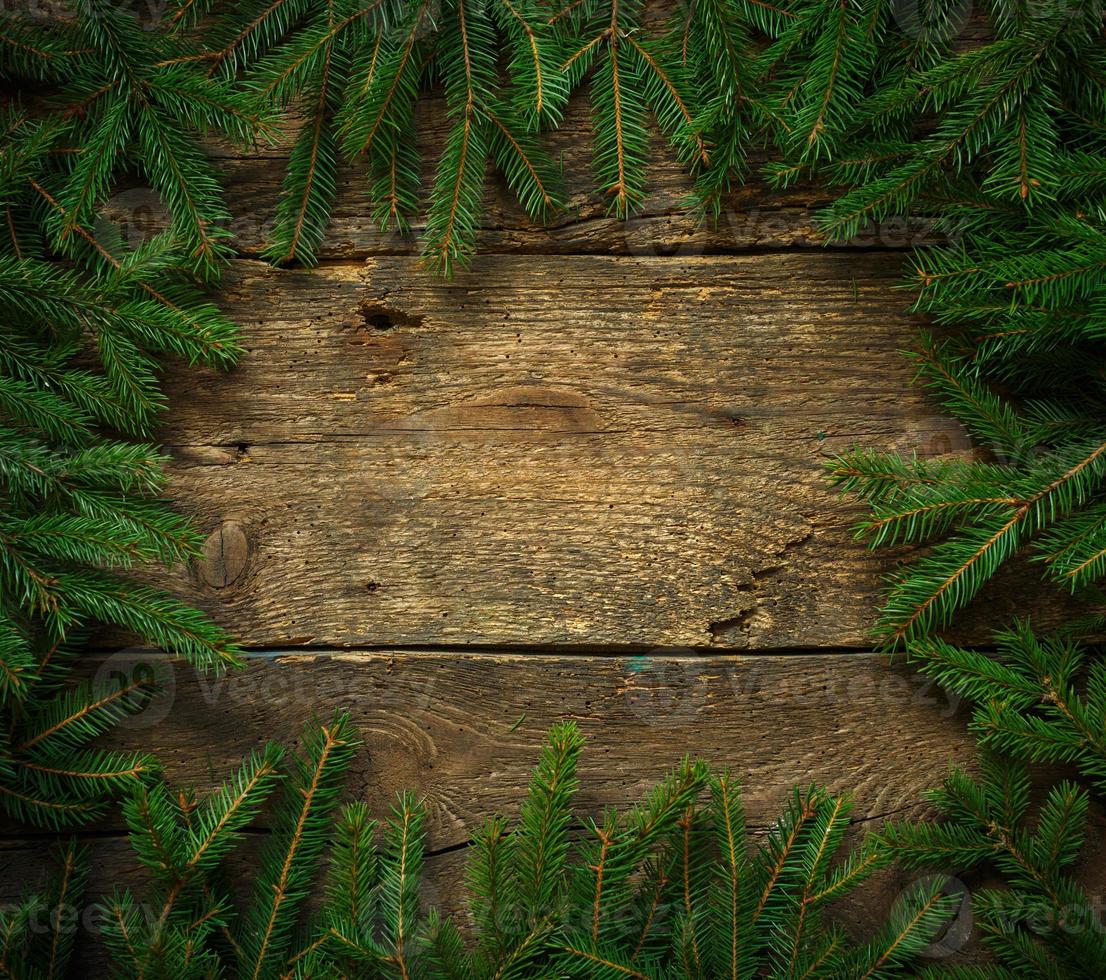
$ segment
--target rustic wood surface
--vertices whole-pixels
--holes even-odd
[[[218,682],[162,666],[168,692],[113,738],[113,744],[157,750],[172,779],[206,788],[265,737],[292,743],[310,717],[348,707],[364,738],[349,790],[381,814],[398,788],[427,796],[431,850],[426,899],[458,911],[466,836],[491,812],[514,813],[544,732],[556,718],[575,717],[591,740],[582,764],[581,809],[629,803],[686,751],[740,773],[753,833],[762,833],[793,784],[815,781],[856,796],[854,838],[886,816],[924,817],[922,794],[955,761],[973,764],[963,718],[936,689],[868,652],[881,581],[900,556],[868,552],[850,533],[859,512],[827,488],[822,470],[829,455],[858,444],[931,456],[974,452],[963,431],[915,387],[902,354],[917,326],[897,285],[909,248],[933,240],[928,227],[891,222],[842,248],[824,250],[812,216],[829,195],[805,184],[775,193],[755,179],[729,196],[718,224],[696,224],[681,208],[689,182],[662,149],[654,155],[652,192],[641,217],[619,224],[589,187],[588,106],[579,99],[550,143],[565,165],[570,208],[547,229],[529,223],[499,184],[491,188],[475,268],[446,283],[419,269],[415,239],[381,234],[369,225],[364,175],[346,170],[321,269],[275,271],[253,260],[266,240],[287,156],[287,144],[246,155],[219,148],[243,258],[235,263],[221,302],[242,325],[249,354],[230,376],[181,370],[167,380],[173,412],[161,437],[173,456],[171,494],[209,536],[197,567],[160,579],[211,613],[256,651],[246,672]],[[978,642],[1026,605],[1027,576],[1016,571],[993,585],[963,620],[960,636]],[[43,839],[7,827],[0,838],[0,900],[10,900],[41,872]],[[87,834],[98,856],[93,894],[139,881],[116,815]],[[862,935],[902,889],[906,878],[889,872],[839,911],[848,927]],[[146,190],[118,193],[112,213],[134,235],[156,228],[160,215]],[[441,105],[430,99],[419,111],[428,171],[444,134]],[[127,651],[88,662],[88,672],[130,670],[149,655]],[[1094,873],[1103,835],[1092,835],[1087,865]]]
[[[206,787],[229,772],[246,752],[268,737],[293,746],[301,729],[321,710],[348,709],[365,742],[348,779],[351,797],[367,800],[380,818],[399,789],[410,788],[427,800],[429,853],[424,898],[465,919],[463,892],[464,843],[491,811],[514,816],[545,733],[558,718],[574,718],[589,739],[580,764],[579,814],[596,816],[604,806],[633,803],[685,753],[723,762],[742,775],[750,833],[761,839],[794,785],[820,783],[855,796],[853,842],[884,818],[926,815],[921,793],[943,777],[950,759],[968,757],[971,741],[954,705],[926,680],[889,667],[875,655],[699,656],[558,656],[393,650],[374,653],[284,651],[269,657],[254,656],[244,674],[219,680],[198,677],[187,667],[145,652],[122,652],[97,658],[84,666],[93,676],[155,674],[164,693],[115,732],[110,744],[156,750],[175,784]],[[117,886],[142,891],[146,885],[114,815],[91,838],[96,870],[90,892],[104,895]],[[871,910],[887,908],[908,884],[909,876],[892,872],[879,877],[837,910],[861,935],[870,930]],[[42,842],[16,837],[0,845],[6,901],[42,875]],[[85,964],[95,971],[102,953],[90,945]],[[251,873],[248,844],[241,859],[244,881]],[[267,812],[253,829],[260,837],[269,825]],[[94,933],[97,919],[91,915],[84,925]]]
[[[830,455],[858,444],[930,455],[971,451],[965,434],[910,383],[911,365],[899,354],[913,329],[896,284],[899,256],[813,253],[727,257],[488,256],[450,283],[435,279],[408,257],[381,257],[302,273],[240,262],[226,292],[227,309],[242,323],[249,355],[231,377],[179,375],[168,383],[174,410],[163,436],[174,455],[172,491],[211,535],[206,562],[172,582],[255,647],[459,643],[760,649],[865,647],[881,582],[895,558],[852,539],[857,512],[828,488],[823,468]],[[1011,590],[999,587],[982,606],[984,622],[999,622],[1017,610]]]
[[[792,786],[814,783],[855,796],[857,820],[926,813],[921,793],[944,777],[951,760],[967,759],[972,742],[955,704],[927,679],[890,667],[875,654],[700,655],[582,655],[401,649],[373,652],[279,653],[252,656],[246,672],[223,678],[205,677],[144,652],[126,651],[97,658],[87,668],[100,676],[154,672],[164,691],[141,714],[123,723],[107,744],[155,749],[173,781],[203,787],[230,771],[246,752],[270,738],[292,745],[312,718],[348,709],[365,745],[349,775],[351,796],[367,800],[381,816],[403,787],[427,799],[429,832],[435,849],[459,846],[489,812],[515,813],[546,731],[559,718],[573,718],[590,741],[580,766],[582,810],[593,815],[606,805],[634,802],[685,754],[696,755],[740,773],[750,820],[761,827],[771,820]],[[121,829],[117,816],[101,829]]]
[[[488,181],[477,247],[482,254],[577,254],[687,256],[703,254],[787,250],[814,251],[828,244],[816,221],[817,211],[832,201],[832,192],[805,179],[779,190],[759,176],[768,155],[752,146],[747,181],[735,184],[722,200],[719,217],[701,220],[687,207],[693,182],[655,131],[648,169],[650,184],[640,211],[625,222],[608,215],[609,201],[596,189],[593,176],[591,108],[585,94],[579,94],[569,104],[562,127],[544,136],[550,152],[563,169],[564,207],[545,226],[530,219],[501,179]],[[212,140],[209,150],[224,172],[233,230],[242,258],[257,257],[269,239],[292,143],[303,123],[293,117],[284,125],[279,142],[247,150]],[[382,231],[371,222],[370,182],[362,166],[341,165],[337,181],[337,197],[328,234],[317,254],[324,261],[352,260],[377,255],[418,254],[418,237],[424,227],[424,216],[417,216],[408,234]],[[941,240],[928,219],[891,217],[833,248],[855,253],[864,250],[909,250]],[[130,236],[140,238],[165,226],[167,214],[153,193],[142,187],[123,188],[110,199],[105,215]],[[420,103],[416,118],[424,187],[432,182],[439,152],[449,128],[443,98],[430,95]]]
[[[806,181],[782,190],[773,189],[757,174],[767,155],[752,150],[748,183],[735,186],[724,199],[718,220],[700,221],[686,208],[692,181],[656,135],[649,166],[650,188],[641,212],[625,223],[607,215],[609,202],[594,186],[591,138],[591,111],[587,98],[580,95],[570,103],[563,126],[546,137],[551,154],[563,166],[566,207],[544,227],[530,220],[505,185],[493,181],[486,194],[479,246],[484,253],[689,255],[752,249],[807,248],[824,244],[826,238],[816,226],[815,213],[832,199],[831,193]],[[290,144],[299,127],[293,120],[280,144],[249,153],[221,145],[212,149],[224,168],[238,242],[244,254],[255,256],[266,241],[280,192]],[[407,237],[380,231],[370,222],[369,181],[362,168],[344,166],[338,179],[339,196],[328,237],[319,254],[326,259],[417,252],[416,238],[424,223],[418,218]],[[857,235],[845,248],[906,249],[931,243],[937,239],[928,221],[893,218]],[[425,186],[429,186],[448,128],[443,99],[430,97],[419,104],[418,137]]]
[[[921,793],[941,780],[952,760],[970,762],[972,745],[960,708],[930,682],[870,654],[587,656],[399,650],[308,654],[298,650],[252,656],[245,672],[225,679],[197,677],[190,668],[147,651],[124,651],[89,659],[83,669],[92,676],[154,674],[164,693],[116,731],[109,744],[155,750],[174,784],[204,789],[231,771],[246,752],[270,737],[294,747],[300,730],[322,710],[348,709],[365,743],[350,771],[349,796],[367,800],[380,818],[397,792],[408,787],[424,798],[428,815],[428,858],[423,898],[467,923],[463,884],[467,837],[491,811],[515,816],[534,760],[550,724],[573,717],[589,739],[579,770],[578,814],[596,816],[605,805],[625,806],[640,797],[684,752],[723,762],[742,775],[750,836],[761,841],[793,786],[819,783],[855,798],[848,846],[887,819],[924,818],[929,812]],[[87,837],[94,855],[93,896],[129,887],[141,897],[149,884],[136,864],[116,814]],[[890,869],[838,905],[836,913],[856,936],[870,935],[875,917],[893,904],[916,876]],[[29,839],[14,832],[0,841],[0,901],[9,901],[44,877],[43,836]],[[1104,894],[1106,871],[1100,859],[1106,821],[1095,807],[1083,876],[1092,895]],[[244,891],[256,866],[251,859],[270,825],[266,810],[235,858],[235,880]],[[81,955],[87,975],[100,975],[104,951],[89,942]],[[90,912],[81,922],[94,935],[98,917]],[[971,956],[974,940],[957,954]]]

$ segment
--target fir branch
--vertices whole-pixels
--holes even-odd
[[[157,881],[153,897],[164,909],[153,923],[143,917],[136,896],[118,893],[101,906],[105,942],[130,975],[190,975],[226,972],[288,977],[384,975],[405,978],[522,978],[546,973],[575,978],[644,978],[686,975],[689,962],[695,975],[745,977],[782,969],[781,950],[793,951],[791,976],[906,976],[917,955],[951,913],[950,902],[932,891],[908,900],[867,943],[851,944],[837,928],[823,926],[819,912],[828,895],[846,896],[875,864],[871,840],[838,871],[830,870],[847,821],[848,801],[814,790],[796,796],[767,850],[767,862],[749,857],[736,783],[727,774],[710,781],[710,803],[699,798],[709,779],[705,764],[685,760],[635,807],[621,814],[611,810],[593,830],[597,843],[568,840],[576,762],[584,742],[571,722],[554,726],[536,766],[514,830],[500,817],[492,817],[473,843],[468,877],[476,903],[476,935],[469,937],[437,909],[420,910],[419,894],[425,851],[425,810],[408,792],[399,794],[378,856],[366,805],[350,804],[336,822],[331,818],[353,743],[348,717],[339,714],[328,725],[309,727],[304,758],[285,760],[275,747],[247,760],[237,776],[197,805],[158,781],[134,793],[126,810],[136,854]],[[224,944],[218,930],[235,917],[234,900],[215,883],[231,848],[280,775],[288,788],[277,826],[253,881],[254,903]],[[1071,862],[1071,828],[1083,814],[1077,793],[1057,794],[1041,817],[1041,842],[1057,862]],[[651,919],[640,932],[626,918],[639,877],[652,878],[642,895],[655,908],[673,901],[683,910],[670,931],[646,941]],[[331,876],[322,905],[309,930],[298,931],[296,909],[311,889],[321,852],[331,847]],[[523,903],[524,930],[516,932],[494,908],[497,899]],[[683,856],[678,875],[651,876],[668,864],[675,844]],[[889,830],[887,847],[904,846],[905,832]],[[758,905],[758,892],[768,877],[773,898]],[[806,909],[797,928],[794,910]],[[780,856],[782,868],[766,874]]]
[[[265,971],[268,960],[282,957],[290,941],[297,908],[306,896],[307,888],[325,841],[324,832],[329,823],[355,744],[347,716],[336,715],[332,722],[311,731],[305,760],[297,767],[296,778],[290,782],[280,818],[280,828],[262,859],[262,872],[257,881],[254,903],[241,938],[243,972],[256,979]]]
[[[1036,833],[1030,831],[1028,821],[1028,778],[1023,767],[990,756],[984,760],[982,779],[978,782],[954,769],[942,789],[930,795],[946,817],[945,825],[888,823],[880,835],[881,842],[907,867],[955,868],[959,869],[993,866],[1006,880],[1008,890],[982,890],[973,898],[973,910],[983,926],[984,941],[1003,968],[1032,970],[1035,975],[1061,976],[1092,975],[1106,962],[1106,931],[1089,916],[1090,900],[1067,872],[1082,843],[1086,813],[1086,794],[1071,783],[1054,785],[1040,810]],[[1047,915],[1053,916],[1052,927],[1040,925]],[[1063,921],[1071,928],[1055,928]]]
[[[934,640],[913,642],[906,648],[909,662],[951,691],[976,703],[971,728],[985,748],[1033,762],[1073,762],[1093,784],[1106,793],[1106,736],[1100,722],[1106,715],[1106,672],[1098,662],[1090,666],[1086,681],[1086,696],[1077,693],[1077,678],[1085,661],[1082,646],[1057,636],[1038,640],[1027,624],[1021,623],[998,635],[998,651],[993,657]]]

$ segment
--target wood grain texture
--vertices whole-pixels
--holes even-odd
[[[762,176],[765,164],[776,157],[755,140],[748,142],[748,171],[723,198],[718,219],[699,221],[689,206],[692,181],[661,134],[653,127],[649,149],[647,194],[639,212],[626,222],[609,215],[610,198],[595,188],[593,157],[593,112],[587,83],[572,96],[559,128],[542,135],[542,141],[563,172],[566,207],[544,226],[529,219],[503,180],[490,168],[477,242],[477,252],[527,254],[599,254],[681,256],[738,252],[754,249],[808,249],[826,244],[816,214],[834,199],[834,192],[807,177],[784,189],[774,189]],[[233,229],[242,255],[257,257],[268,243],[290,151],[303,122],[292,116],[276,144],[248,152],[213,145],[235,217]],[[381,231],[371,223],[370,183],[363,165],[342,165],[337,182],[337,197],[327,237],[318,253],[323,259],[418,253],[417,239],[425,227],[425,207],[406,236]],[[941,242],[930,218],[893,215],[839,245],[847,249],[909,250]],[[431,186],[449,129],[444,98],[436,91],[421,98],[416,109],[416,137],[424,191]],[[961,22],[953,40],[955,47],[970,48],[991,37],[985,13],[966,4],[967,19]],[[643,6],[643,22],[661,33],[677,5],[666,0],[652,0]],[[908,34],[916,28],[916,9],[905,3],[894,14]]]
[[[634,803],[686,753],[741,775],[749,826],[763,835],[795,785],[820,784],[855,796],[854,820],[858,833],[888,816],[920,816],[928,812],[921,793],[942,779],[950,759],[971,760],[971,741],[956,707],[926,679],[893,668],[873,654],[757,656],[547,656],[512,652],[404,651],[304,653],[298,650],[250,657],[245,671],[220,679],[198,676],[186,665],[150,651],[130,650],[85,659],[80,672],[99,678],[157,677],[162,693],[103,740],[104,746],[155,751],[172,783],[204,790],[225,777],[248,751],[270,738],[295,747],[305,725],[337,708],[348,710],[363,742],[350,771],[347,796],[367,801],[375,816],[384,816],[397,791],[408,788],[426,800],[429,847],[436,857],[428,877],[428,899],[456,911],[462,905],[459,849],[485,818],[495,812],[515,817],[544,736],[556,720],[573,718],[589,740],[579,767],[578,813],[595,816],[608,806]],[[124,826],[115,812],[94,830],[102,883],[136,881],[133,861],[117,836]],[[27,846],[9,826],[0,853],[1,901],[26,878]],[[855,899],[850,920],[859,924],[898,891],[892,875],[876,891]],[[270,825],[267,811],[252,828],[262,835]]]
[[[692,182],[658,134],[653,133],[648,196],[639,214],[626,223],[607,215],[608,201],[594,187],[591,157],[592,124],[588,100],[583,92],[573,99],[562,127],[543,138],[552,155],[563,165],[566,208],[544,225],[530,220],[502,179],[490,170],[477,246],[479,252],[688,254],[753,247],[806,247],[823,241],[814,223],[814,212],[829,201],[826,193],[807,184],[775,193],[757,178],[727,194],[719,221],[702,223],[689,213],[687,204]],[[290,149],[301,123],[292,119],[283,140],[258,152],[244,153],[227,148],[215,149],[235,218],[238,247],[244,254],[259,254],[270,234]],[[371,222],[370,182],[361,166],[342,166],[338,182],[338,198],[320,257],[360,257],[372,255],[417,253],[425,216],[418,216],[409,235],[382,232]],[[422,159],[423,188],[431,187],[439,153],[449,129],[443,98],[432,96],[419,103],[417,141]],[[905,226],[897,231],[905,239]]]
[[[855,796],[857,819],[925,812],[921,791],[942,779],[950,759],[968,760],[972,743],[953,706],[928,680],[886,666],[884,659],[873,654],[556,656],[526,653],[386,650],[377,652],[282,653],[251,656],[247,670],[221,679],[199,676],[189,667],[146,652],[124,651],[96,659],[86,668],[103,677],[153,671],[164,691],[140,715],[122,723],[104,745],[156,750],[172,780],[202,787],[231,769],[248,750],[271,738],[292,746],[306,723],[339,708],[347,710],[365,743],[350,773],[350,791],[382,814],[401,788],[426,796],[434,848],[463,844],[482,818],[493,812],[515,813],[546,730],[558,719],[573,718],[591,742],[581,761],[581,807],[588,813],[634,801],[686,752],[731,768],[743,778],[749,818],[760,826],[770,820],[792,786],[815,782]]]
[[[253,658],[244,674],[216,681],[134,650],[87,661],[89,673],[128,673],[152,662],[166,693],[114,734],[109,744],[158,752],[172,780],[205,788],[268,737],[292,744],[311,716],[347,707],[364,738],[348,788],[381,816],[397,789],[411,788],[428,799],[431,853],[423,899],[464,918],[462,875],[467,835],[491,812],[515,813],[543,735],[556,718],[574,717],[591,740],[581,765],[583,812],[632,802],[686,751],[729,766],[743,779],[751,832],[761,837],[793,785],[819,782],[856,796],[852,841],[886,816],[926,816],[922,795],[954,761],[971,764],[973,744],[955,707],[930,684],[867,653],[828,654],[865,648],[881,582],[897,555],[866,552],[848,530],[858,513],[828,491],[821,470],[828,455],[856,444],[934,455],[970,453],[965,433],[910,384],[910,367],[898,353],[915,335],[897,284],[905,250],[935,241],[927,223],[892,219],[835,251],[823,251],[814,216],[831,194],[809,183],[774,192],[755,176],[727,196],[718,223],[698,223],[685,210],[689,179],[656,137],[643,213],[618,223],[591,186],[590,107],[582,95],[547,142],[565,170],[569,207],[545,228],[529,222],[499,178],[489,184],[474,270],[446,284],[418,270],[416,237],[381,233],[369,221],[368,181],[357,168],[343,167],[321,270],[279,272],[250,261],[235,262],[222,303],[243,326],[250,355],[230,377],[180,370],[167,380],[173,410],[162,437],[174,455],[171,493],[208,533],[203,559],[190,572],[161,580],[209,611],[248,645],[279,652]],[[256,257],[268,240],[296,123],[279,145],[247,154],[216,146],[241,255]],[[95,851],[94,896],[141,884],[117,813],[86,835]],[[40,880],[45,840],[0,827],[0,902]],[[960,636],[978,640],[1025,607],[1027,578],[1013,573],[994,585],[961,621]],[[889,870],[838,909],[849,931],[864,936],[909,880]],[[150,191],[138,187],[115,195],[107,213],[134,242],[160,226],[165,213]],[[424,175],[431,175],[447,129],[442,99],[430,96],[417,110]],[[1097,809],[1082,868],[1096,902],[1106,895],[1103,816]],[[242,882],[269,824],[263,815],[234,870]],[[102,948],[80,944],[84,976],[107,972]],[[305,648],[372,647],[310,654]]]
[[[154,654],[134,651],[94,659],[84,665],[92,674],[155,672],[165,693],[116,731],[109,744],[157,751],[174,783],[205,789],[231,770],[246,751],[271,737],[293,746],[304,724],[338,706],[348,709],[364,741],[349,774],[348,797],[365,800],[382,817],[396,791],[407,787],[426,798],[429,859],[423,901],[466,919],[463,880],[466,841],[484,818],[495,812],[514,817],[546,730],[557,719],[574,718],[589,740],[581,759],[577,813],[595,816],[606,806],[631,805],[686,752],[740,775],[751,834],[761,840],[794,785],[818,783],[855,797],[850,845],[887,818],[919,818],[929,813],[921,793],[941,780],[951,759],[972,767],[972,743],[961,715],[931,683],[868,654],[760,656],[554,657],[509,653],[467,654],[450,651],[304,654],[295,650],[251,659],[246,672],[214,682]],[[89,837],[97,861],[91,895],[108,894],[113,887],[144,887],[116,815]],[[914,877],[894,869],[878,877],[837,907],[837,914],[855,935],[866,935]],[[10,901],[42,875],[43,842],[16,837],[0,841],[0,901]],[[1095,807],[1081,874],[1093,897],[1105,894],[1103,814]],[[257,844],[270,826],[266,811],[232,865],[233,881],[250,881]],[[88,940],[80,954],[94,964],[102,953]]]
[[[691,213],[688,199],[693,183],[655,126],[650,140],[647,195],[639,212],[623,223],[609,215],[609,198],[594,187],[592,107],[587,83],[572,96],[559,128],[542,136],[542,141],[563,172],[565,208],[544,226],[529,219],[499,174],[490,169],[477,247],[482,253],[696,255],[759,249],[805,249],[826,243],[816,220],[817,212],[831,202],[834,192],[806,178],[783,190],[774,189],[760,176],[771,155],[754,139],[747,148],[748,171],[722,199],[719,219],[702,222]],[[289,156],[303,121],[291,114],[274,143],[246,151],[213,141],[209,152],[220,165],[240,254],[256,258],[269,241]],[[418,253],[417,240],[425,225],[425,207],[406,236],[379,230],[371,221],[370,183],[362,163],[340,166],[329,232],[317,254],[323,259]],[[415,141],[420,154],[423,196],[431,185],[449,128],[444,99],[439,91],[420,97],[415,114]],[[892,216],[842,244],[844,248],[911,249],[939,242],[931,219]],[[135,188],[115,196],[108,214],[140,235],[161,226],[165,214],[149,189]],[[991,37],[985,13],[966,4],[967,20],[960,25],[953,42],[959,48],[970,48]],[[676,4],[652,0],[643,6],[644,22],[660,32]],[[895,14],[908,33],[916,27],[916,10],[906,3]]]
[[[894,289],[901,267],[898,256],[834,254],[691,258],[488,256],[470,273],[445,283],[398,256],[295,273],[239,262],[226,292],[226,310],[242,324],[249,354],[232,376],[180,374],[167,381],[174,412],[162,436],[174,455],[171,493],[214,539],[202,567],[171,582],[251,645],[583,644],[761,649],[866,646],[880,586],[895,557],[852,540],[856,514],[826,484],[823,467],[831,454],[858,444],[930,455],[970,451],[965,433],[910,384],[911,366],[899,352],[914,336],[903,294]],[[981,607],[980,623],[1000,623],[1015,610],[1015,599],[1001,587]],[[226,567],[226,522],[240,535],[231,578]]]
[[[780,190],[773,189],[757,175],[769,157],[752,147],[749,178],[724,196],[719,218],[701,222],[688,207],[692,181],[657,132],[651,140],[648,194],[639,213],[624,222],[608,215],[609,201],[593,187],[591,109],[585,92],[572,99],[562,127],[544,137],[551,154],[563,166],[566,208],[544,225],[530,220],[500,176],[490,169],[476,249],[481,253],[691,255],[757,249],[807,249],[824,244],[824,236],[816,225],[816,213],[833,199],[829,191],[808,181]],[[247,151],[215,143],[210,148],[222,174],[238,249],[244,257],[257,257],[269,241],[291,148],[302,122],[292,117],[276,144]],[[371,220],[370,182],[362,165],[341,165],[337,179],[337,196],[327,236],[317,254],[323,259],[418,253],[425,215],[416,216],[410,233],[382,232]],[[844,248],[910,249],[938,241],[930,220],[894,217],[856,235]],[[162,226],[167,216],[151,191],[134,187],[116,194],[106,214],[130,233],[143,235]],[[431,95],[420,102],[417,117],[424,189],[430,187],[448,128],[443,98]]]

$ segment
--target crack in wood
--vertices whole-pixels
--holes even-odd
[[[732,638],[734,633],[738,633],[743,639],[742,647],[750,647],[753,622],[758,614],[764,614],[765,610],[757,595],[763,582],[780,574],[787,568],[786,563],[783,559],[794,550],[801,547],[814,536],[813,528],[809,523],[806,531],[799,536],[786,541],[776,553],[777,561],[753,571],[750,582],[736,586],[735,591],[754,594],[754,604],[748,608],[740,611],[729,617],[709,622],[706,629],[712,638],[712,644],[720,640]]]

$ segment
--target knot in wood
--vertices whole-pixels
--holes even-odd
[[[199,573],[203,582],[210,587],[221,589],[230,586],[242,576],[249,559],[249,541],[242,526],[234,521],[224,521],[207,539],[203,548],[203,553],[199,566]]]

